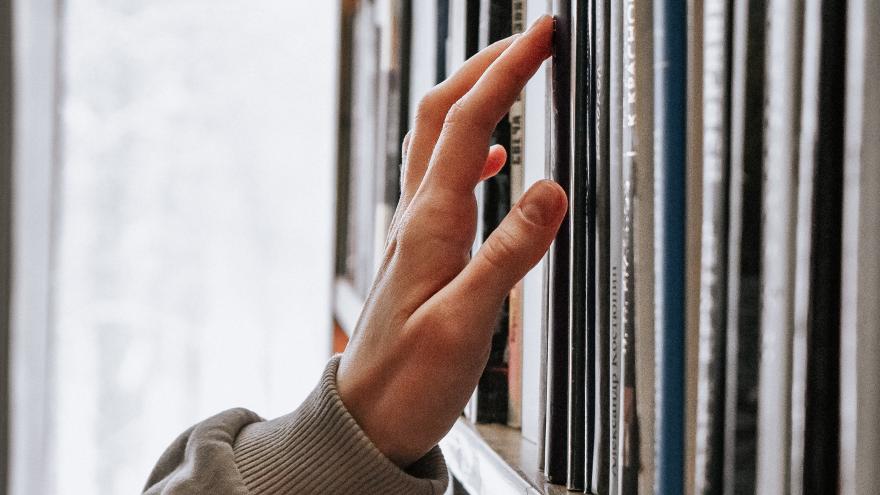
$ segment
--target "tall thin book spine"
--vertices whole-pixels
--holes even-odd
[[[595,230],[595,327],[596,331],[594,440],[593,447],[593,462],[590,488],[593,494],[604,495],[608,493],[609,447],[610,438],[609,401],[609,333],[610,329],[609,312],[609,267],[610,259],[609,228],[609,94],[608,89],[609,65],[609,34],[608,27],[610,2],[606,0],[595,0],[591,23],[594,34],[593,43],[595,138],[596,147]]]
[[[703,113],[703,192],[699,351],[699,366],[695,471],[695,493],[704,494],[719,493],[722,485],[724,438],[723,410],[725,393],[726,303],[727,242],[729,157],[728,153],[730,28],[728,3],[724,0],[707,0],[704,4]]]
[[[506,423],[508,418],[509,402],[508,398],[509,358],[508,340],[509,324],[509,300],[504,300],[493,336],[489,358],[476,390],[476,414],[474,419],[478,422],[485,423],[493,422]],[[510,153],[508,153],[508,163],[494,176],[483,181],[478,190],[478,227],[476,243],[484,242],[498,226],[510,210],[511,198],[510,188],[511,170],[509,163]],[[509,36],[512,26],[510,20],[510,0],[480,0],[479,40],[478,47],[482,49],[494,42]],[[510,150],[510,119],[504,116],[497,125],[492,135],[492,144],[502,145],[506,150]]]
[[[523,298],[524,282],[520,281],[513,288],[509,297],[509,326],[507,351],[508,371],[508,402],[507,425],[516,428],[522,427],[523,347]],[[511,107],[507,119],[509,123],[509,148],[510,204],[513,205],[524,193],[525,91],[523,91]],[[525,29],[525,0],[511,0],[511,33],[521,33]]]
[[[842,256],[840,394],[840,473],[839,492],[843,495],[866,495],[880,492],[880,472],[876,464],[880,454],[880,391],[876,377],[880,376],[880,306],[877,302],[877,295],[880,290],[880,261],[876,255],[880,250],[880,110],[880,66],[876,62],[880,57],[880,3],[873,0],[855,0],[848,2],[846,60],[845,152],[844,171]]]
[[[838,367],[834,364],[839,361],[841,205],[843,151],[843,121],[845,58],[846,11],[840,5],[818,0],[807,0],[804,16],[804,39],[803,52],[801,120],[798,167],[798,180],[792,386],[790,482],[791,494],[816,493],[832,493],[837,489],[838,461],[836,449],[839,420],[836,399],[839,393]]]
[[[685,3],[680,0],[668,0],[654,3],[654,88],[655,100],[654,113],[655,209],[655,364],[655,473],[654,494],[671,495],[684,493],[684,430],[685,296],[685,208],[685,188],[686,138],[685,133],[687,65],[686,41],[687,25]]]
[[[569,489],[583,490],[590,484],[592,475],[595,387],[594,377],[595,363],[595,307],[592,303],[595,296],[595,248],[594,244],[595,220],[595,158],[592,65],[592,37],[590,29],[590,1],[576,0],[571,4],[571,87],[572,93],[571,130],[571,204],[570,213],[572,238],[571,245],[570,315],[571,333],[570,363],[572,376],[569,393],[571,405],[580,406],[570,408],[569,451]]]
[[[797,138],[799,125],[800,75],[803,1],[770,0],[768,11],[768,29],[766,63],[767,86],[765,160],[768,165],[765,170],[764,199],[764,239],[762,283],[761,351],[757,472],[757,492],[762,493],[786,493],[790,491],[789,478],[792,342],[793,322],[794,238],[797,156]]]
[[[610,0],[609,15],[609,113],[609,241],[610,245],[609,292],[609,384],[610,452],[608,494],[617,495],[620,489],[620,412],[622,400],[622,382],[621,367],[622,363],[621,288],[621,239],[623,211],[622,182],[621,126],[622,118],[622,18],[623,0]]]
[[[636,47],[636,87],[638,159],[634,180],[634,270],[636,274],[634,286],[636,343],[635,360],[636,403],[638,438],[636,443],[638,460],[638,493],[652,493],[654,478],[654,402],[655,364],[654,293],[654,168],[653,147],[654,131],[653,112],[654,102],[653,81],[653,2],[637,1],[635,5],[635,29],[638,37]]]
[[[763,0],[735,3],[733,15],[731,81],[730,166],[730,209],[728,238],[727,343],[725,386],[723,494],[755,492],[755,447],[757,428],[757,404],[760,300],[763,144],[764,60],[764,40],[765,8]]]
[[[565,218],[550,249],[549,268],[549,299],[547,391],[548,396],[545,441],[545,455],[544,472],[551,483],[565,484],[567,477],[567,410],[569,370],[568,362],[569,358],[569,260],[570,226],[569,213]],[[551,178],[558,183],[569,193],[570,177],[570,154],[568,145],[570,137],[570,95],[569,20],[567,16],[570,6],[568,0],[553,0],[553,11],[556,15],[551,74],[550,108],[551,124],[549,145],[550,149]]]
[[[569,43],[570,85],[569,102],[571,109],[569,113],[571,134],[569,140],[570,162],[569,213],[570,248],[569,257],[569,351],[568,465],[567,486],[569,490],[584,490],[587,457],[586,446],[587,386],[590,376],[587,365],[588,335],[592,322],[587,316],[589,253],[588,244],[591,220],[588,215],[589,171],[587,123],[590,110],[588,101],[589,81],[587,50],[588,36],[586,13],[587,0],[571,0],[567,12],[558,13],[559,17],[567,16],[570,36]]]
[[[639,462],[638,417],[636,407],[636,325],[634,248],[635,230],[635,181],[638,156],[637,113],[637,91],[636,78],[637,56],[636,7],[635,0],[624,0],[622,14],[622,46],[621,97],[622,101],[621,128],[621,170],[623,202],[621,241],[621,302],[620,306],[621,342],[621,368],[622,396],[620,412],[619,452],[621,459],[619,470],[621,494],[637,493]]]

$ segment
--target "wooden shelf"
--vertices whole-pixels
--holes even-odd
[[[538,495],[556,495],[569,493],[564,486],[549,484],[538,469],[538,450],[536,445],[522,437],[519,430],[498,424],[474,425],[464,418],[460,418],[449,433],[440,443],[450,472],[463,485],[470,495],[506,495],[515,494]]]

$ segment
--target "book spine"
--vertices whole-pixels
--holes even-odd
[[[609,234],[609,123],[609,97],[608,93],[609,61],[608,30],[609,0],[595,0],[591,21],[593,34],[594,101],[595,121],[594,139],[596,157],[595,168],[595,297],[591,300],[595,301],[595,401],[593,459],[590,488],[593,494],[604,495],[608,493],[610,425],[609,414],[609,370],[610,366],[609,353],[609,284],[610,253]]]
[[[760,493],[789,493],[789,473],[792,348],[794,265],[794,205],[796,194],[797,146],[800,94],[800,72],[803,1],[771,0],[768,5],[768,28],[766,61],[767,93],[765,112],[766,130],[765,161],[770,165],[766,169],[764,192],[764,233],[761,328],[762,332],[758,436],[757,489]]]
[[[684,416],[685,438],[684,490],[687,495],[694,495],[694,482],[697,388],[699,369],[699,339],[700,245],[702,218],[702,156],[703,128],[702,124],[703,40],[703,0],[687,0],[686,17],[687,44],[686,135],[686,197],[685,250],[687,258],[685,277],[685,400]]]
[[[622,494],[637,493],[639,464],[638,414],[636,408],[636,348],[637,344],[636,325],[634,246],[635,232],[635,177],[638,159],[637,110],[636,100],[637,96],[636,73],[637,66],[636,23],[636,0],[624,0],[622,12],[622,77],[621,152],[621,177],[623,208],[622,215],[621,248],[621,379],[623,391],[619,416],[619,453],[621,458],[619,478]]]
[[[655,3],[654,18],[654,102],[655,218],[655,391],[655,470],[654,493],[662,495],[684,494],[684,427],[685,299],[685,211],[679,206],[685,204],[686,160],[685,112],[687,97],[686,12],[684,2],[668,0]]]
[[[593,317],[594,305],[588,304],[594,292],[593,277],[593,181],[591,177],[593,162],[591,151],[592,129],[590,48],[589,13],[587,0],[576,0],[571,3],[569,12],[571,37],[570,70],[571,129],[570,220],[571,241],[570,258],[570,299],[569,308],[570,336],[569,361],[570,371],[569,392],[569,459],[568,489],[583,490],[588,483],[591,473],[592,450],[586,447],[592,445],[593,363],[594,321]]]
[[[880,67],[876,62],[880,56],[880,3],[872,0],[854,0],[847,4],[845,140],[843,217],[841,341],[840,378],[841,382],[840,407],[841,429],[839,450],[840,460],[839,494],[848,495],[866,495],[880,490],[880,472],[875,465],[880,452],[880,391],[875,377],[880,376],[880,307],[877,303],[877,292],[880,287],[880,260],[876,257],[880,249],[880,137],[880,95]]]
[[[641,1],[636,3],[635,29],[638,36],[636,59],[638,65],[636,69],[636,102],[637,116],[636,129],[639,152],[634,182],[634,269],[637,276],[634,281],[636,347],[635,351],[636,417],[638,432],[638,493],[651,493],[653,489],[654,473],[654,398],[655,369],[654,288],[654,202],[654,168],[653,145],[654,132],[653,111],[654,104],[653,81],[653,2]]]
[[[707,0],[704,4],[703,99],[703,190],[700,312],[699,335],[699,365],[695,473],[695,494],[719,493],[722,484],[724,415],[723,411],[725,385],[726,313],[727,224],[729,211],[728,196],[729,158],[728,152],[729,104],[729,24],[728,2],[721,0]]]
[[[549,260],[548,389],[547,428],[545,438],[545,474],[551,483],[565,484],[567,479],[567,439],[568,381],[570,377],[568,362],[569,356],[569,263],[570,225],[569,214],[567,214],[551,247]],[[570,183],[570,160],[568,143],[570,138],[570,65],[569,20],[567,14],[570,8],[569,0],[554,0],[555,28],[551,72],[551,124],[549,145],[550,149],[551,179],[560,184],[568,196]]]
[[[765,7],[762,0],[735,4],[733,14],[731,73],[730,148],[730,199],[727,302],[727,346],[726,355],[723,474],[723,493],[751,493],[755,491],[755,450],[758,380],[760,288],[761,265],[760,260],[763,156],[764,44]]]
[[[811,0],[806,5],[804,33],[822,33],[804,38],[798,197],[797,264],[795,279],[795,314],[793,364],[791,480],[792,493],[832,493],[838,488],[838,475],[836,446],[839,432],[839,415],[835,399],[839,396],[839,377],[835,363],[839,361],[841,208],[843,156],[843,115],[844,95],[846,12],[838,5]]]
[[[508,347],[509,319],[509,298],[502,305],[494,333],[488,362],[476,390],[476,421],[482,423],[506,423],[508,419],[509,401],[508,381],[509,373],[508,361],[510,354]],[[512,154],[508,153],[508,161],[495,176],[484,180],[478,190],[478,217],[477,243],[483,243],[500,224],[510,210],[511,198],[510,184],[511,170],[509,163]],[[510,0],[482,0],[479,12],[480,50],[496,41],[510,36],[512,26],[511,21]],[[496,125],[491,141],[510,151],[510,120],[506,116]]]
[[[513,288],[509,297],[509,322],[507,360],[508,364],[508,402],[507,425],[519,429],[522,425],[523,349],[523,298],[524,282],[520,281]],[[509,123],[509,148],[510,204],[513,205],[523,194],[524,186],[525,102],[525,91],[523,91],[512,105],[507,118]],[[511,0],[511,33],[522,33],[525,28],[525,0]]]
[[[609,347],[609,401],[610,433],[609,494],[616,495],[620,492],[620,465],[621,461],[620,442],[621,437],[620,413],[622,402],[622,355],[621,296],[621,240],[623,211],[622,188],[622,155],[621,151],[622,111],[622,17],[623,0],[611,0],[609,10],[609,141],[609,197],[610,201],[609,216],[610,265],[609,272],[609,326],[610,330]]]

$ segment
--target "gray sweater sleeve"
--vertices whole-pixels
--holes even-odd
[[[149,495],[160,494],[186,495],[205,494],[230,495],[362,493],[367,494],[443,494],[449,480],[440,448],[435,447],[421,459],[404,471],[385,457],[370,441],[351,416],[338,396],[335,379],[339,360],[338,355],[329,362],[318,385],[298,409],[287,415],[267,422],[246,409],[234,409],[221,413],[194,426],[179,436],[160,458],[149,478],[144,493]]]

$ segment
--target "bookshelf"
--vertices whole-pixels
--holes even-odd
[[[855,495],[879,493],[880,411],[879,265],[874,254],[880,250],[880,166],[877,67],[879,6],[872,0],[847,0],[845,8],[816,0],[760,0],[732,3],[721,0],[434,0],[345,0],[340,117],[339,206],[334,317],[341,328],[354,328],[381,246],[384,225],[396,205],[387,185],[398,179],[399,144],[420,98],[488,43],[520,30],[548,11],[555,16],[554,55],[528,85],[492,137],[510,152],[505,181],[484,182],[474,190],[479,211],[475,249],[527,186],[543,178],[555,179],[569,194],[569,216],[540,267],[527,274],[502,311],[487,372],[508,378],[479,384],[473,401],[442,443],[452,475],[472,494],[517,493],[837,493]],[[384,104],[363,96],[384,91],[390,76],[408,85]],[[481,417],[480,399],[502,389],[492,411]],[[395,62],[392,55],[405,53],[411,60]],[[409,46],[379,55],[394,44]]]

